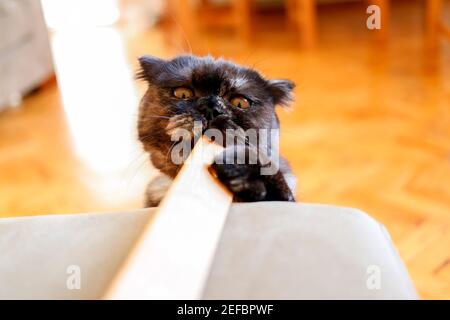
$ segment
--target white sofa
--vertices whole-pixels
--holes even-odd
[[[0,110],[8,106],[20,104],[22,97],[29,92],[36,88],[53,74],[53,66],[46,25],[45,24],[40,2],[39,0],[2,0],[0,3]]]
[[[406,270],[395,249],[385,228],[360,210],[330,206],[274,202],[265,203],[233,204],[228,215],[203,293],[204,299],[416,299],[417,295]],[[154,213],[156,209],[143,209],[129,212],[113,213],[44,216],[0,219],[0,299],[96,299],[101,297],[148,220]],[[80,289],[68,288],[67,283],[69,267],[75,265],[81,269]]]

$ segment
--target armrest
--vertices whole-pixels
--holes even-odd
[[[227,218],[203,294],[203,298],[294,299],[413,299],[417,296],[407,273],[385,229],[374,220],[358,210],[331,206],[273,202],[245,204],[233,204]],[[0,219],[0,295],[0,299],[22,298],[94,299],[102,296],[131,248],[142,232],[147,222],[155,213],[155,209],[145,209],[129,212],[115,213],[44,216]],[[66,285],[69,278],[68,266],[79,266],[81,273],[81,289],[70,290]],[[376,275],[380,276],[378,289]]]

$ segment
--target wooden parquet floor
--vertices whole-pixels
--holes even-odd
[[[298,48],[295,33],[287,28],[282,17],[277,15],[260,17],[250,41],[237,39],[228,31],[203,30],[197,42],[189,43],[194,53],[222,56],[253,66],[268,76],[290,78],[297,83],[295,104],[291,111],[279,110],[282,126],[282,151],[290,161],[299,179],[299,201],[327,203],[360,208],[387,226],[422,298],[429,299],[450,299],[450,42],[443,41],[436,52],[424,50],[422,26],[422,5],[416,1],[394,1],[390,38],[387,44],[375,43],[365,26],[365,9],[358,4],[321,6],[319,12],[320,41],[316,49],[306,51]],[[136,56],[150,54],[169,57],[187,50],[188,45],[175,24],[141,32],[134,32],[126,27],[89,33],[82,38],[89,47],[58,34],[53,37],[54,54],[58,69],[59,85],[50,84],[37,93],[27,98],[19,109],[6,111],[0,114],[0,217],[11,216],[129,209],[141,206],[143,188],[149,176],[153,174],[136,142],[133,124],[135,120],[137,99],[143,88],[130,79]],[[445,12],[450,12],[448,0]]]

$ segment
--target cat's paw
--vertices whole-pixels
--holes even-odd
[[[212,166],[218,178],[234,195],[235,201],[244,202],[263,201],[266,199],[267,193],[266,184],[262,175],[261,177],[261,167],[258,163],[257,158],[257,154],[255,150],[245,147],[237,147],[232,150],[227,149],[222,153],[217,156]]]
[[[257,150],[247,147],[235,147],[234,152],[230,152],[230,149],[226,149],[215,158],[212,168],[218,179],[234,194],[234,201],[239,202],[272,201],[295,201],[292,191],[286,182],[284,175],[278,170],[272,174],[263,174],[262,166],[259,160]]]
[[[244,202],[264,201],[267,195],[267,190],[264,182],[259,175],[259,166],[256,165],[240,164],[213,163],[212,167],[218,178],[234,195],[235,201]]]

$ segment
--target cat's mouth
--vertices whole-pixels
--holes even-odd
[[[189,134],[195,136],[199,134],[205,134],[209,130],[217,130],[226,135],[226,130],[233,129],[235,130],[241,128],[231,120],[229,116],[225,115],[220,115],[208,121],[203,116],[197,115],[183,114],[179,114],[174,116],[170,118],[165,129],[166,133],[171,137],[178,136],[176,137],[186,136]]]

